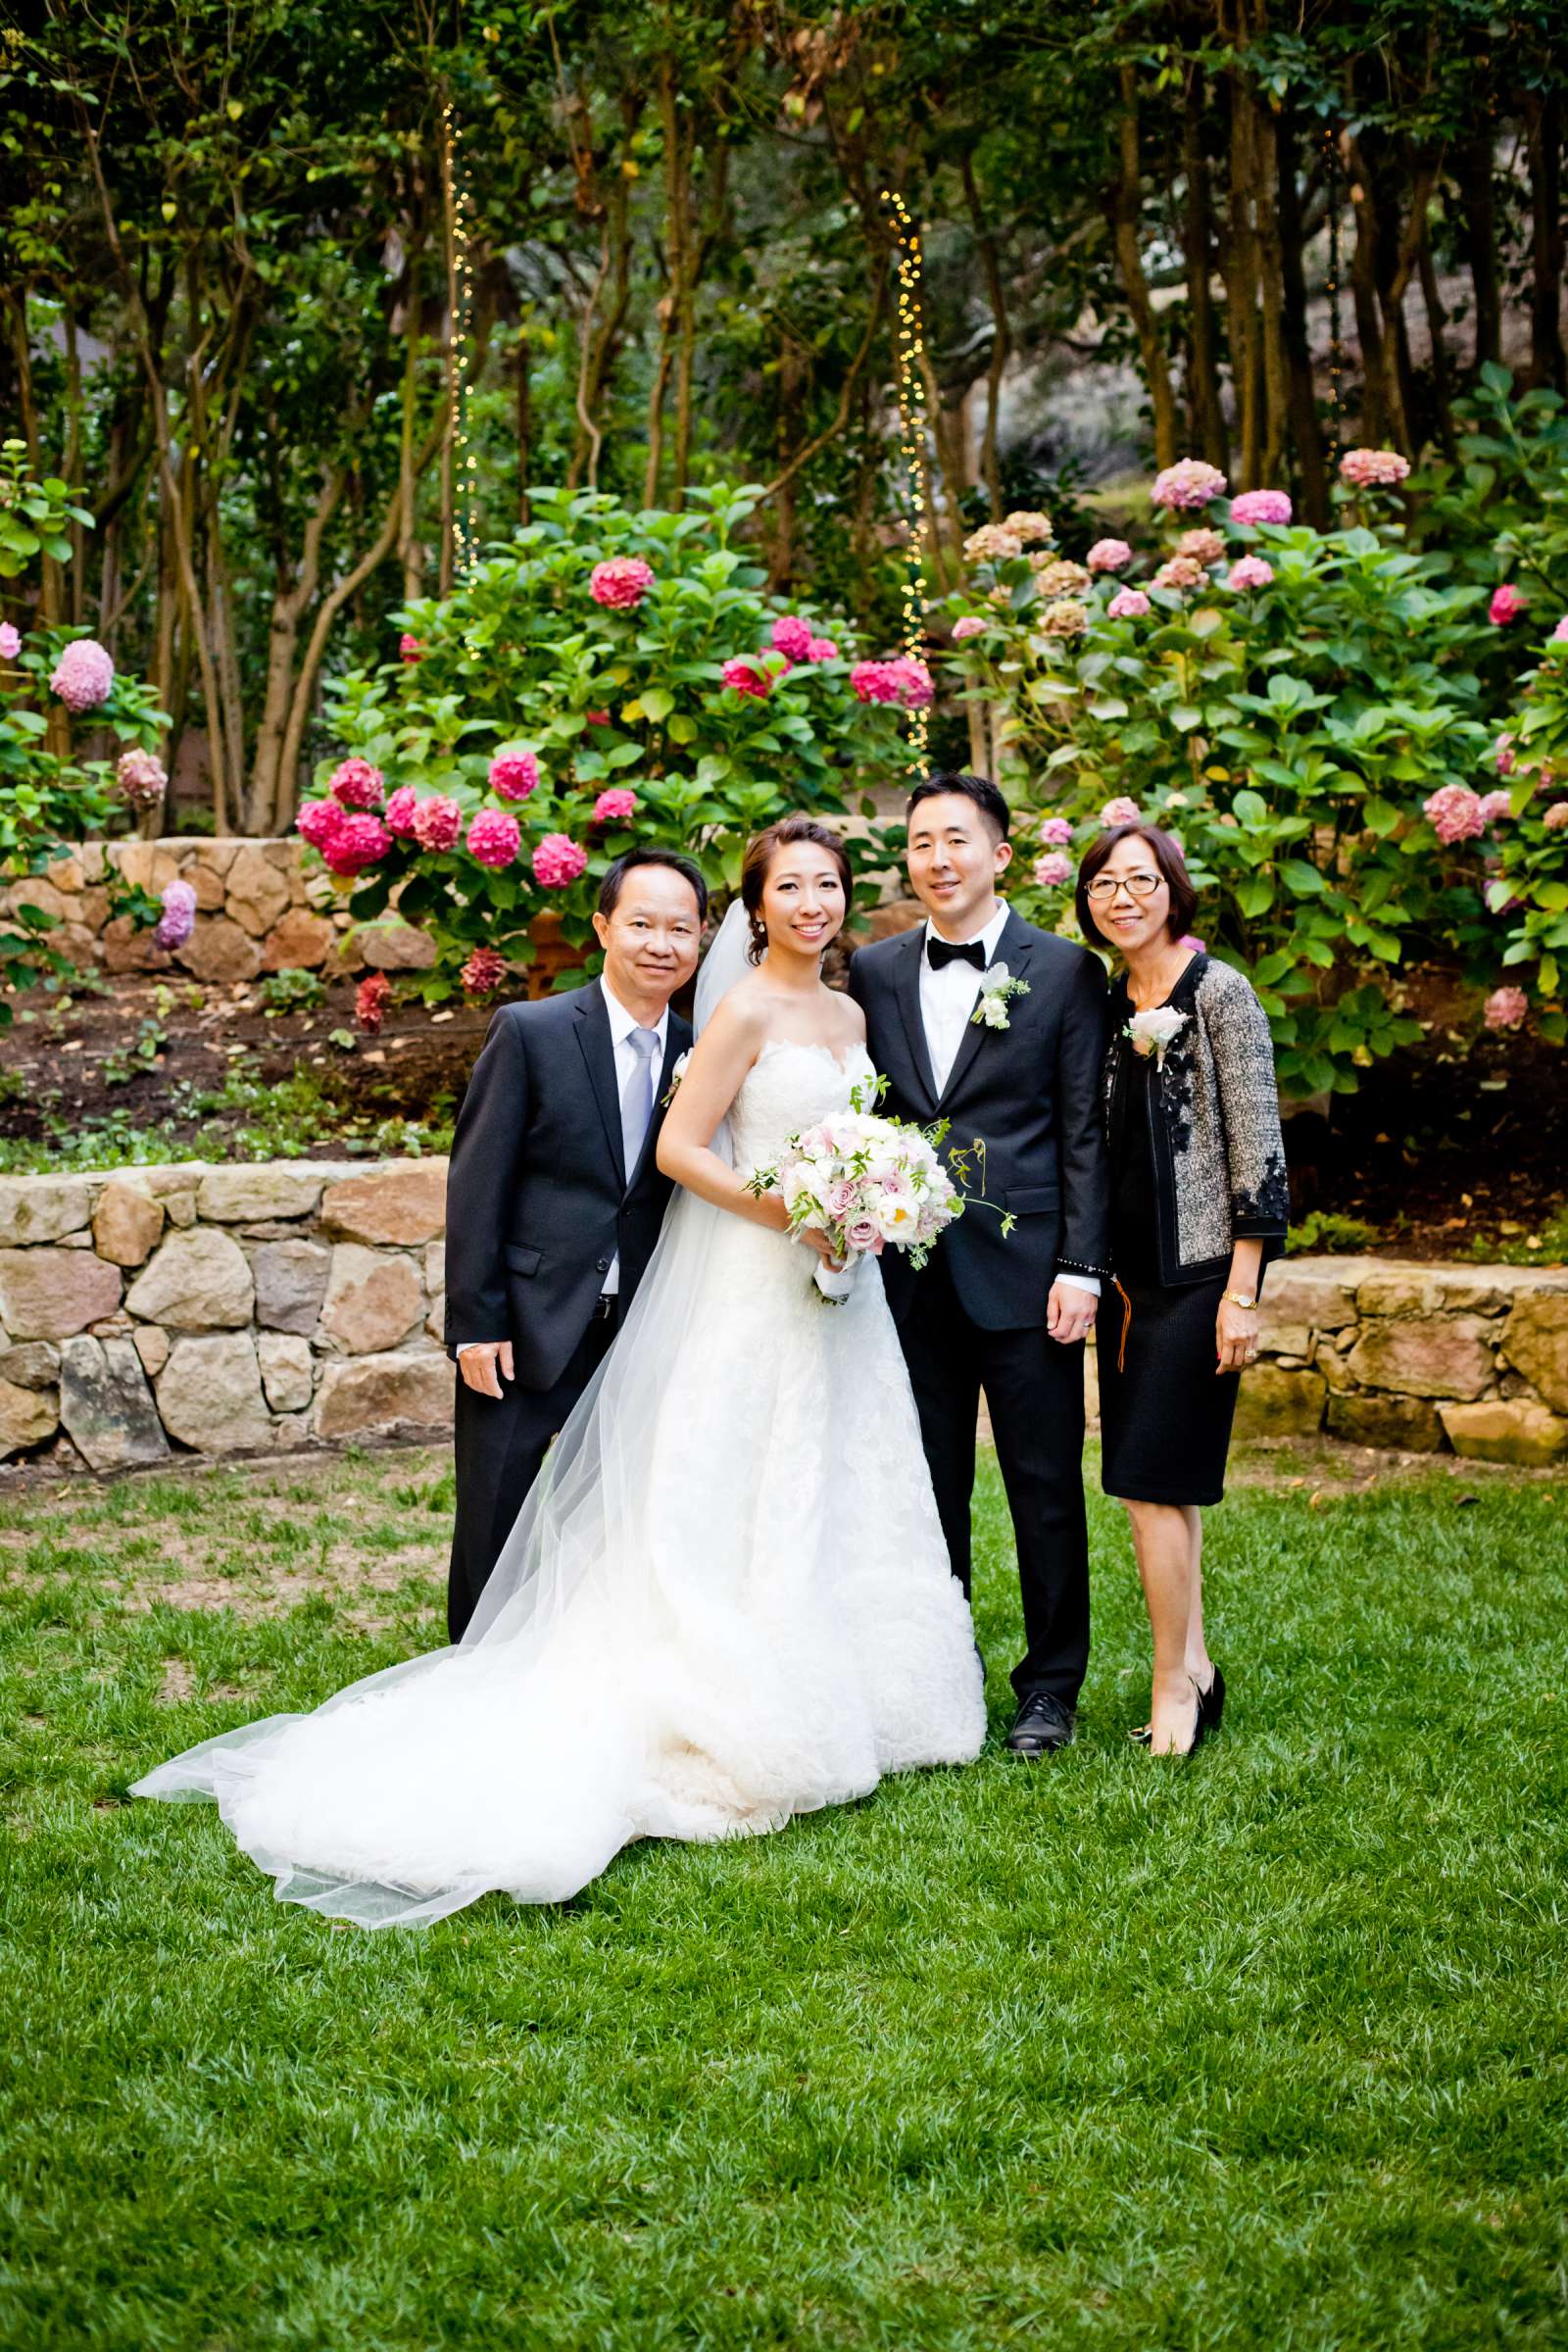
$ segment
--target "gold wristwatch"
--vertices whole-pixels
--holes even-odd
[[[1250,1311],[1255,1309],[1257,1301],[1255,1297],[1226,1289],[1222,1294],[1222,1301],[1228,1301],[1243,1309]]]

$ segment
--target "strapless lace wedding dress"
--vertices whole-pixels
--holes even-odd
[[[808,1249],[680,1195],[623,1331],[542,1473],[466,1642],[355,1684],[308,1716],[275,1716],[189,1750],[136,1784],[144,1797],[214,1797],[240,1846],[275,1878],[278,1896],[368,1925],[422,1924],[497,1888],[526,1903],[568,1898],[637,1838],[708,1840],[776,1830],[796,1814],[864,1796],[886,1772],[973,1758],[984,1739],[981,1676],[965,1601],[949,1569],[905,1367],[874,1259],[861,1264],[847,1303],[829,1306],[815,1293]],[[860,1048],[842,1066],[826,1049],[772,1043],[745,1080],[729,1117],[736,1165],[768,1164],[791,1132],[846,1105],[872,1066]]]

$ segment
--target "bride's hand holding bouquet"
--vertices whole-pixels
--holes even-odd
[[[915,1267],[923,1266],[937,1238],[963,1210],[964,1199],[941,1161],[937,1149],[944,1129],[927,1130],[878,1114],[873,1107],[881,1085],[857,1088],[849,1110],[829,1115],[791,1137],[777,1164],[752,1170],[746,1188],[758,1197],[776,1192],[784,1202],[790,1234],[817,1248],[820,1260],[813,1277],[822,1296],[837,1304],[848,1298],[858,1261],[890,1246],[906,1251]]]

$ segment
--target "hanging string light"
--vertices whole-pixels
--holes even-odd
[[[906,563],[903,593],[903,649],[906,658],[922,662],[926,635],[923,559],[923,543],[930,501],[923,360],[924,346],[920,300],[922,271],[921,241],[905,201],[896,191],[882,190],[881,199],[892,215],[897,242],[897,383],[907,531]],[[910,767],[917,770],[925,765],[929,726],[928,707],[908,711]]]
[[[466,577],[477,554],[474,525],[478,460],[468,432],[468,397],[472,359],[470,332],[474,304],[471,233],[475,208],[463,164],[460,129],[454,104],[448,97],[441,109],[440,158],[447,235],[449,330],[448,399],[451,405],[450,423],[453,564],[455,581]]]

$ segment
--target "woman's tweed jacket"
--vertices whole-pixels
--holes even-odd
[[[1281,1253],[1288,1223],[1289,1201],[1272,1045],[1266,1016],[1248,979],[1238,970],[1199,953],[1171,992],[1170,1006],[1190,1016],[1166,1051],[1150,1094],[1157,1107],[1152,1136],[1160,1269],[1166,1284],[1193,1284],[1227,1272],[1234,1240],[1254,1237],[1264,1242],[1264,1263]],[[1104,1069],[1104,1105],[1108,1122],[1120,1056],[1134,1052],[1123,1031],[1132,1010],[1124,977],[1112,992],[1111,1032]]]

